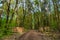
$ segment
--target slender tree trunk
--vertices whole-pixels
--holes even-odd
[[[13,10],[13,14],[12,12],[11,18],[9,22],[10,24],[12,22],[15,12],[16,11],[18,10],[16,10],[18,5],[18,0],[16,0],[16,4],[14,9]]]
[[[23,8],[23,28],[24,26],[25,17],[26,13],[25,15],[25,10]]]
[[[32,13],[30,12],[33,11],[32,16],[32,27],[30,28],[35,29],[34,17],[34,10],[32,10],[33,6],[32,8],[32,2],[31,4],[30,0],[26,0],[28,9],[28,13]]]
[[[25,10],[26,10],[25,7],[27,5],[24,5],[25,3],[23,1],[23,22],[22,23],[23,25],[21,26],[25,27],[25,22],[24,24],[25,20],[26,13]],[[24,0],[24,1],[25,1],[26,0]]]
[[[9,4],[7,1],[8,10],[7,8],[7,13],[6,22],[6,26],[5,26],[8,30],[8,26],[9,22],[8,23],[9,19],[10,8],[10,4],[11,0],[9,0]]]
[[[60,25],[59,22],[59,17],[58,6],[56,1],[58,0],[54,1],[56,0],[51,0],[53,1],[54,9],[55,17],[57,24],[57,26],[58,30],[60,26],[58,25]]]
[[[1,18],[2,10],[0,10],[0,28],[1,26]]]
[[[35,25],[34,21],[35,23],[34,18],[34,13],[32,13],[32,29],[35,29],[35,26],[34,23]]]

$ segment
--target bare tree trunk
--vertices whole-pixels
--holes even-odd
[[[9,21],[8,23],[9,19],[10,8],[10,4],[11,0],[9,0],[9,4],[7,1],[7,5],[8,7],[7,12],[6,23],[5,27],[8,29],[8,28]]]
[[[32,14],[32,17],[31,15],[32,19],[31,23],[32,21],[32,27],[30,28],[35,29],[35,25],[34,21],[34,10],[32,9],[33,7],[32,6],[32,2],[31,4],[30,0],[26,0],[28,9],[28,13],[30,13]],[[33,12],[32,13],[30,12],[33,11]]]
[[[1,26],[1,18],[2,10],[0,8],[0,28]]]
[[[51,0],[53,1],[54,9],[55,17],[57,24],[57,26],[58,30],[60,26],[59,27],[60,24],[59,23],[60,19],[59,21],[59,16],[58,7],[57,0],[55,1],[56,0]]]
[[[18,11],[16,10],[18,5],[18,0],[16,0],[16,4],[14,9],[13,10],[13,14],[12,12],[11,18],[9,22],[10,24],[12,22],[14,15],[15,11]]]
[[[24,28],[24,23],[25,17],[26,13],[25,15],[25,10],[23,8],[23,26]]]

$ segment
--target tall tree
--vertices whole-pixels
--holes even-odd
[[[11,10],[13,11],[9,22],[10,23],[11,23],[13,19],[15,12],[16,11],[18,10],[16,10],[18,6],[18,0],[16,0],[16,3],[14,9]],[[14,2],[15,1],[13,1],[13,2]],[[12,1],[12,0],[11,0],[11,1]]]
[[[8,30],[8,26],[9,22],[7,21],[9,21],[9,17],[10,9],[10,4],[11,0],[7,1],[9,0],[6,1],[7,8],[6,13],[7,13],[6,20],[6,26],[5,26]]]
[[[0,8],[0,28],[1,26],[1,22],[2,18],[1,20],[2,10]]]
[[[54,9],[55,17],[57,25],[58,30],[59,28],[59,24],[60,26],[59,21],[59,15],[58,4],[57,5],[58,1],[57,3],[58,0],[51,0],[53,1]]]
[[[0,3],[1,4],[0,7],[0,28],[1,26],[1,20],[2,10],[3,12],[2,7],[2,0]]]
[[[30,0],[26,0],[27,3],[26,4],[28,9],[28,13],[31,13],[32,15],[32,28],[33,30],[35,26],[34,25],[34,12],[32,4]]]

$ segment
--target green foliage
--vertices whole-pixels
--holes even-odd
[[[1,23],[0,24],[2,25],[0,26],[0,37],[12,34],[12,30],[11,29],[12,27],[17,27],[18,25],[19,27],[24,27],[24,28],[29,30],[29,29],[39,29],[39,27],[45,27],[48,26],[55,30],[57,29],[57,31],[60,26],[58,26],[58,22],[60,22],[60,14],[59,14],[59,11],[58,11],[59,7],[58,7],[58,2],[56,2],[57,0],[54,1],[55,0],[49,1],[49,0],[44,0],[42,1],[40,0],[39,2],[38,0],[33,0],[34,2],[30,2],[30,0],[25,0],[27,2],[24,4],[24,2],[22,0],[18,0],[18,3],[17,0],[15,1],[15,0],[11,0],[11,4],[10,5],[8,4],[7,0],[6,0],[6,2],[3,3],[3,8],[1,7],[3,10],[2,14],[0,13],[1,20],[0,21]],[[53,4],[52,4],[51,3],[49,4],[49,2],[53,2]],[[6,23],[6,19],[8,22]],[[10,8],[8,8],[10,6]],[[3,15],[3,17],[1,17]],[[9,23],[11,21],[11,23]],[[51,5],[53,5],[51,6]],[[10,13],[8,14],[8,13]],[[55,3],[56,2],[56,3]],[[24,5],[23,4],[24,4]],[[8,10],[7,9],[8,9]],[[12,19],[11,18],[12,18]],[[7,19],[8,19],[8,20]],[[11,20],[10,19],[11,19]]]
[[[10,29],[16,25],[17,24],[13,21],[10,25],[9,23],[9,28],[7,28],[9,29],[5,28],[6,23],[5,25],[6,19],[2,19],[2,21],[0,29],[0,38],[4,36],[12,34],[12,29]]]

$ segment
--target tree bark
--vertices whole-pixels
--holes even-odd
[[[9,21],[8,23],[9,19],[10,8],[10,4],[11,0],[9,0],[9,4],[7,1],[7,5],[8,7],[7,12],[6,23],[5,27],[8,29],[8,28]]]
[[[10,24],[12,22],[15,12],[16,11],[18,10],[16,10],[18,5],[18,0],[16,0],[16,4],[14,9],[13,10],[13,14],[12,12],[11,18],[9,22]]]
[[[59,20],[60,22],[59,18],[59,14],[58,7],[57,0],[55,1],[56,0],[52,0],[53,2],[54,8],[55,18],[57,23],[57,27],[60,31],[59,26],[60,28],[59,24],[60,26]]]

